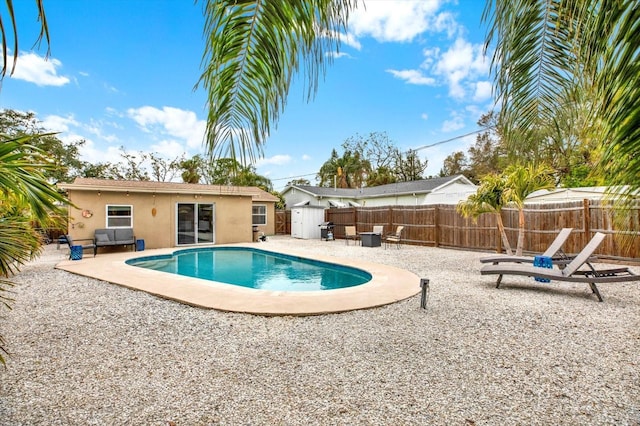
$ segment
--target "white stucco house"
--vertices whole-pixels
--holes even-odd
[[[297,206],[321,206],[326,208],[356,206],[370,207],[396,205],[416,205],[455,204],[476,192],[477,186],[461,174],[455,176],[435,178],[356,189],[348,188],[333,188],[298,185],[289,185],[282,192],[287,209],[291,209]]]

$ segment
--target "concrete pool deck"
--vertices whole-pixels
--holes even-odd
[[[151,270],[125,264],[128,259],[140,257],[169,254],[179,250],[192,247],[147,250],[143,252],[127,252],[99,254],[95,257],[85,256],[79,261],[66,260],[57,264],[56,268],[76,274],[101,280],[136,290],[140,290],[164,298],[177,301],[194,306],[232,312],[238,312],[265,315],[316,315],[370,308],[389,304],[412,297],[420,291],[420,278],[413,273],[396,267],[341,257],[315,255],[312,257],[292,249],[279,248],[275,250],[263,249],[293,256],[359,268],[369,272],[373,278],[367,283],[357,286],[341,289],[321,291],[289,292],[250,289],[238,286]],[[217,245],[212,247],[233,247],[262,248],[253,244],[232,244],[228,245]]]

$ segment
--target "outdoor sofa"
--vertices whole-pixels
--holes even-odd
[[[113,229],[96,229],[94,232],[94,241],[96,249],[102,247],[125,246],[132,246],[134,251],[136,250],[136,239],[132,228],[117,228]]]

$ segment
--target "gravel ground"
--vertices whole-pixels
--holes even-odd
[[[0,425],[365,425],[482,425],[583,424],[640,425],[640,283],[606,284],[599,286],[606,302],[598,303],[586,284],[540,284],[524,277],[505,277],[503,288],[495,289],[494,278],[478,274],[480,253],[406,246],[399,250],[348,246],[341,242],[300,241],[278,236],[264,244],[270,249],[294,245],[305,252],[355,257],[405,268],[432,282],[427,309],[420,309],[420,295],[382,308],[310,317],[264,317],[199,309],[52,268],[67,252],[50,245],[40,259],[26,266],[17,277],[12,311],[3,311],[0,330],[11,353],[6,370],[0,369]]]

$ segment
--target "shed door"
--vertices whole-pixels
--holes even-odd
[[[215,204],[193,203],[177,203],[177,208],[176,237],[177,245],[210,244],[215,242]]]

